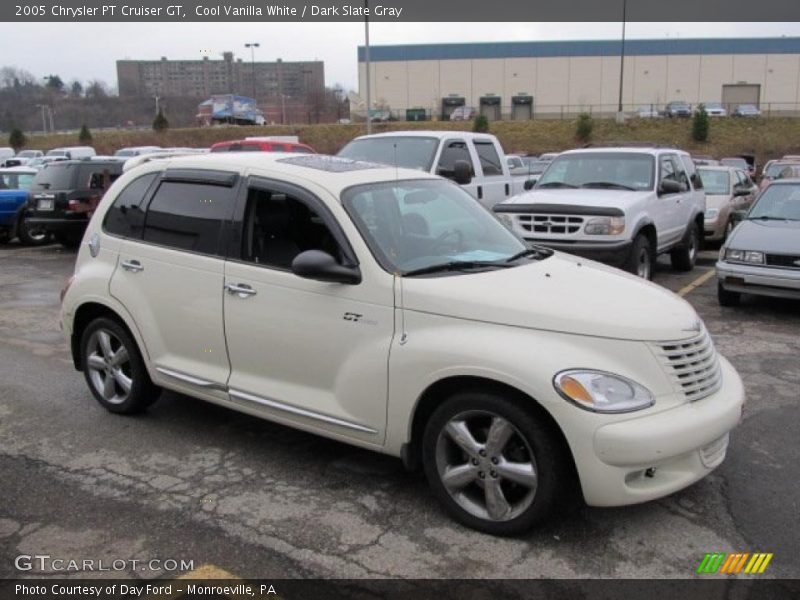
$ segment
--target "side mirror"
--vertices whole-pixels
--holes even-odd
[[[673,180],[665,179],[660,184],[658,191],[659,195],[673,194],[680,193],[684,190],[682,185],[678,182]]]
[[[307,250],[296,256],[292,262],[291,268],[293,273],[303,278],[332,283],[338,283],[355,285],[361,283],[361,274],[358,267],[340,265],[332,255],[320,250]]]
[[[472,168],[468,162],[464,160],[456,160],[454,163],[453,176],[453,180],[460,185],[464,185],[469,184],[472,180]]]
[[[524,190],[527,191],[531,190],[535,185],[538,180],[539,179],[529,179],[524,182],[523,187]]]

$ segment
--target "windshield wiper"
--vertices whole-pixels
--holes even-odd
[[[464,271],[472,269],[491,267],[500,268],[507,268],[509,265],[492,261],[450,261],[450,262],[431,265],[430,266],[414,269],[403,274],[404,277],[434,273],[438,272],[455,271]]]
[[[557,187],[570,188],[574,189],[578,187],[564,182],[553,181],[547,182],[539,184],[538,188],[553,187]]]
[[[747,220],[773,220],[790,221],[794,221],[799,220],[786,217],[773,216],[769,215],[762,215],[755,217],[747,217]]]
[[[630,191],[636,191],[636,188],[623,184],[612,182],[597,181],[599,182],[589,182],[581,184],[580,188],[605,188],[622,189]]]
[[[506,263],[510,263],[527,256],[533,256],[535,255],[543,258],[551,255],[552,253],[542,249],[532,248],[526,248],[526,249],[515,254],[505,260]]]

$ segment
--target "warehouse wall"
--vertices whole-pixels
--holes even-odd
[[[536,110],[561,106],[584,107],[603,105],[612,109],[618,102],[620,60],[613,56],[575,56],[567,57],[506,58],[443,60],[382,61],[371,63],[373,100],[395,110],[418,107],[439,111],[442,97],[452,94],[465,97],[468,105],[477,107],[481,96],[492,94],[501,95],[503,107],[510,106],[512,95],[533,94]],[[723,84],[749,83],[761,85],[761,104],[800,104],[800,54],[737,54],[733,55],[682,55],[628,56],[625,60],[623,102],[627,105],[663,104],[672,100],[684,100],[694,104],[705,101],[720,101]],[[359,63],[360,96],[366,97],[364,63]]]

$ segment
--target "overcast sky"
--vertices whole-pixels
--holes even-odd
[[[15,66],[29,71],[38,77],[57,73],[66,83],[74,78],[84,81],[96,78],[116,87],[116,59],[159,59],[162,55],[172,59],[199,59],[207,52],[213,58],[228,49],[249,62],[251,52],[243,47],[245,42],[259,42],[261,46],[256,51],[256,60],[324,60],[326,85],[338,83],[349,89],[357,88],[356,48],[364,42],[364,23],[125,23],[22,23],[5,26],[0,41],[0,66]],[[618,39],[621,31],[620,23],[370,23],[371,45],[400,44],[545,40]],[[630,39],[643,38],[747,37],[800,36],[800,22],[787,23],[628,23],[626,37]]]

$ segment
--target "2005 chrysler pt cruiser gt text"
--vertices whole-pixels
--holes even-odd
[[[663,288],[607,266],[535,246],[528,247],[455,183],[420,172],[324,156],[241,153],[152,160],[130,168],[114,183],[91,219],[73,273],[63,292],[62,319],[75,362],[96,399],[111,412],[130,413],[147,408],[164,388],[403,459],[408,468],[422,467],[437,498],[451,515],[468,526],[494,534],[513,534],[540,522],[568,495],[579,489],[588,505],[612,506],[643,502],[669,494],[703,478],[724,460],[731,431],[739,422],[745,393],[739,375],[719,353],[691,305]]]

